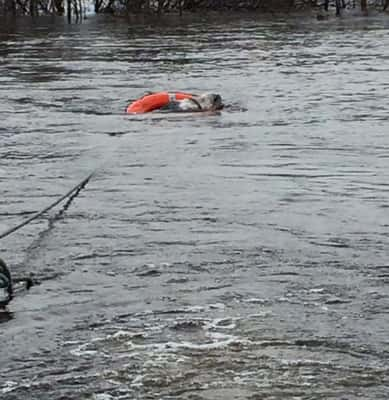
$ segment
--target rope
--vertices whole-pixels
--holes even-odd
[[[28,224],[41,216],[45,213],[53,208],[74,193],[76,195],[83,189],[95,173],[97,171],[95,170],[84,179],[65,194],[54,202],[45,208],[24,221],[18,225],[9,229],[4,232],[0,234],[0,239],[4,238],[9,235],[15,232]]]
[[[202,107],[198,101],[194,98],[190,98],[189,100],[193,102],[198,108],[198,111],[202,111]]]

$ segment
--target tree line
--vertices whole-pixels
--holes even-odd
[[[369,7],[374,7],[385,11],[389,5],[389,0],[276,0],[92,0],[95,13],[125,13],[129,14],[138,13],[159,13],[176,12],[180,14],[184,12],[193,12],[203,10],[212,10],[216,11],[233,10],[291,11],[294,9],[300,9],[306,7],[314,7],[328,12],[333,8],[337,16],[341,14],[342,9],[349,8],[360,8],[362,12],[367,13]],[[85,2],[88,0],[0,0],[0,15],[29,15],[33,16],[42,15],[66,15],[70,21],[73,17],[81,20],[85,12]]]

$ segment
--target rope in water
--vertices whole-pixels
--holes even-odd
[[[53,208],[64,200],[69,197],[73,194],[79,193],[79,191],[83,189],[92,177],[96,172],[95,170],[65,194],[45,208],[24,221],[16,226],[11,228],[0,234],[0,239],[4,238],[9,235],[15,232],[28,224],[41,216],[45,213]]]

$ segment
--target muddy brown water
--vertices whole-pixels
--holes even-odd
[[[90,18],[82,24],[69,26],[49,19],[19,20],[15,26],[2,22],[0,29],[0,228],[1,232],[49,204],[96,168],[94,179],[66,206],[62,206],[0,242],[0,255],[11,266],[15,281],[31,274],[41,284],[17,293],[0,325],[0,398],[6,400],[35,399],[165,399],[211,400],[222,399],[387,399],[389,395],[388,287],[389,269],[389,104],[389,20],[385,17],[318,22],[310,18],[257,18],[248,16],[200,18],[187,16],[183,20],[167,19],[162,23]],[[128,101],[148,90],[165,89],[220,93],[228,107],[217,114],[154,114],[145,116],[126,116],[123,111]]]

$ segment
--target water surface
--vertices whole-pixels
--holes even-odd
[[[90,18],[82,24],[70,26],[49,20],[19,21],[16,29],[4,24],[0,27],[0,228],[2,232],[53,201],[95,169],[97,174],[72,202],[0,241],[0,254],[11,267],[16,281],[31,273],[39,283],[28,292],[20,292],[9,306],[13,318],[0,324],[0,397],[5,400],[36,399],[197,399],[388,399],[389,390],[388,334],[389,157],[388,118],[389,24],[386,19],[350,19],[321,23],[306,18],[276,19],[241,16],[234,18],[191,18],[127,23]],[[228,106],[222,113],[131,116],[123,114],[127,103],[149,89],[220,92]]]

